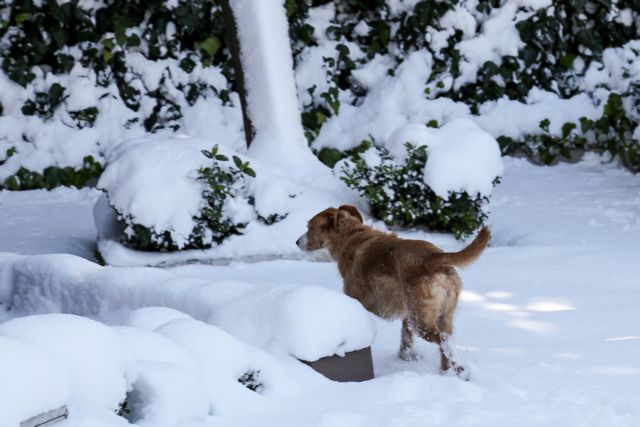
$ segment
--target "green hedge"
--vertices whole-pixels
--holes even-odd
[[[69,88],[64,86],[65,77],[74,72],[88,76],[96,86],[105,90],[105,96],[115,97],[132,118],[124,125],[128,128],[140,128],[148,132],[164,130],[179,131],[184,108],[204,97],[215,97],[227,104],[233,87],[233,74],[223,36],[224,28],[221,7],[217,2],[202,0],[180,1],[173,7],[161,0],[126,1],[122,0],[107,1],[105,6],[93,10],[94,4],[73,0],[68,2],[21,0],[0,0],[0,69],[8,78],[25,88],[27,97],[20,109],[25,116],[35,116],[45,123],[55,120],[54,114],[63,107],[70,94]],[[174,60],[176,67],[166,69],[158,87],[146,87],[144,77],[132,70],[132,61],[128,54],[138,53],[148,61]],[[190,74],[196,66],[217,68],[226,76],[229,83],[227,87],[213,87],[204,80],[175,85],[168,80],[177,72]],[[65,173],[21,171],[14,175],[22,181],[28,174],[47,175],[46,180],[32,179],[33,183],[46,182],[45,187],[84,184],[84,179],[68,179],[69,168],[49,165]],[[93,127],[100,115],[105,114],[97,103],[86,108],[67,112],[73,121],[64,125],[81,129]],[[102,168],[79,166],[73,173],[82,175],[86,172],[97,178]],[[23,141],[13,141],[11,151],[21,153],[24,145],[34,143],[23,135]],[[14,188],[15,180],[11,176],[4,187]],[[104,160],[100,152],[95,161],[102,164]],[[10,156],[3,156],[0,161],[6,162]],[[7,109],[0,107],[0,116]]]
[[[337,42],[335,58],[325,57],[325,71],[331,87],[319,94],[314,87],[306,88],[313,101],[303,108],[302,119],[308,139],[312,141],[328,118],[339,113],[344,98],[356,106],[367,94],[353,77],[352,71],[364,65],[377,54],[387,54],[398,65],[408,53],[425,47],[434,57],[433,71],[425,85],[426,97],[446,97],[466,103],[474,112],[481,103],[505,96],[522,101],[531,88],[538,87],[568,98],[577,93],[585,71],[591,63],[601,61],[604,48],[621,46],[639,37],[636,19],[624,23],[614,18],[623,10],[640,11],[640,0],[562,0],[538,11],[516,25],[524,45],[515,56],[502,56],[500,64],[489,61],[482,65],[476,80],[456,88],[441,82],[459,77],[461,56],[455,45],[465,38],[460,30],[451,31],[444,47],[435,52],[426,36],[428,29],[442,30],[440,20],[446,13],[463,4],[461,0],[446,2],[418,1],[412,9],[394,13],[385,0],[346,0],[335,2],[336,14],[326,32],[326,37]],[[234,88],[234,76],[224,37],[224,25],[219,0],[180,1],[173,7],[160,0],[123,1],[113,0],[95,10],[76,0],[61,4],[55,1],[0,0],[0,52],[2,71],[12,80],[25,87],[32,83],[40,72],[66,75],[78,64],[97,73],[96,83],[105,87],[115,83],[123,103],[134,112],[139,112],[141,95],[153,98],[154,108],[136,116],[131,126],[138,125],[150,132],[166,129],[179,130],[184,107],[165,85],[148,91],[128,74],[131,70],[124,52],[138,52],[151,61],[171,58],[179,61],[181,69],[188,73],[197,65],[218,67],[227,78],[230,85],[224,89],[208,87],[203,83],[178,88],[192,106],[201,96],[215,96],[227,103]],[[318,37],[308,19],[309,9],[329,2],[314,0],[286,0],[294,58],[298,62],[306,49],[315,47]],[[56,82],[43,89],[36,89],[22,107],[23,114],[37,116],[48,121],[68,94],[66,88]],[[549,156],[562,157],[566,141],[556,137],[558,147],[538,153],[536,147],[546,147],[551,141],[531,143],[531,136],[509,144],[509,154],[516,149],[535,151],[536,158],[548,162]],[[616,154],[622,153],[627,166],[634,171],[640,168],[635,152],[626,142],[616,146],[596,144],[597,148]],[[485,19],[506,2],[495,0],[480,0],[473,11],[478,31]],[[70,113],[78,129],[92,126],[101,111],[95,106]],[[628,111],[640,102],[636,84],[619,95],[633,126],[639,121]],[[357,46],[365,55],[355,61],[349,47]],[[353,30],[362,21],[370,28],[365,34]],[[589,139],[588,135],[576,124],[576,133]],[[541,131],[533,138],[545,139]],[[20,152],[20,141],[14,147]],[[172,36],[166,36],[171,26]]]
[[[639,29],[640,0],[561,0],[539,10],[520,8],[527,16],[515,25],[523,43],[516,54],[481,63],[476,77],[470,81],[460,81],[465,60],[457,45],[468,37],[461,29],[441,27],[445,14],[462,7],[478,33],[489,18],[508,3],[504,0],[478,0],[471,11],[464,0],[441,2],[422,0],[407,8],[392,8],[387,0],[342,0],[334,2],[335,13],[324,35],[312,26],[311,9],[330,3],[325,0],[285,0],[295,64],[300,64],[308,53],[327,40],[333,44],[334,53],[323,58],[324,81],[302,89],[307,100],[302,110],[302,122],[311,147],[329,117],[339,115],[343,104],[359,105],[367,95],[367,88],[359,84],[353,73],[381,54],[388,58],[388,75],[392,76],[409,53],[425,48],[433,57],[432,72],[424,83],[423,93],[427,99],[446,98],[466,104],[475,115],[483,103],[504,98],[523,102],[532,88],[540,88],[566,99],[584,91],[585,77],[591,66],[602,67],[604,50],[623,46],[627,55],[621,75],[622,84],[603,83],[587,95],[604,106],[602,117],[565,123],[560,134],[550,132],[550,118],[540,121],[538,129],[516,138],[497,135],[503,154],[524,154],[538,163],[550,164],[584,150],[608,153],[613,160],[619,158],[630,171],[640,172],[640,144],[636,130],[640,121],[640,78],[630,67],[640,54]],[[223,105],[231,105],[235,78],[225,40],[221,7],[218,0],[180,0],[170,3],[159,0],[111,0],[100,8],[75,0],[60,4],[54,0],[0,0],[0,53],[2,73],[28,91],[20,111],[45,123],[56,120],[56,114],[65,107],[72,122],[65,124],[79,130],[93,127],[104,113],[98,104],[71,111],[66,104],[71,95],[62,78],[81,68],[94,76],[97,87],[115,88],[112,95],[130,112],[131,118],[124,126],[151,132],[178,132],[186,110],[202,98],[217,98]],[[101,152],[74,167],[52,164],[40,172],[22,168],[1,183],[5,189],[53,188],[58,185],[83,186],[101,173],[104,160]],[[455,209],[473,213],[454,226],[446,226],[436,218],[423,219],[408,206],[401,212],[389,212],[362,180],[376,171],[360,169],[361,177],[356,181],[353,169],[342,177],[368,199],[375,214],[391,224],[425,224],[439,229],[448,227],[458,235],[467,234],[484,220],[481,210]],[[132,71],[132,53],[140,54],[146,61],[174,60],[156,88],[146,87],[143,78]],[[204,80],[177,85],[170,81],[172,72],[190,76],[197,67],[222,73],[228,82],[219,88]],[[25,135],[21,141],[1,141],[0,166],[34,141]],[[352,157],[357,167],[358,148],[343,152],[326,147],[315,154],[331,167],[341,158]],[[149,247],[164,246],[164,239],[148,235]],[[429,206],[435,206],[428,189],[420,189],[420,199],[430,199]],[[438,32],[446,35],[436,48],[430,36]],[[467,195],[472,207],[486,202]],[[215,226],[233,233],[240,225]],[[407,176],[395,170],[386,172],[391,177]],[[8,108],[0,103],[0,117]],[[410,163],[398,167],[411,170]]]

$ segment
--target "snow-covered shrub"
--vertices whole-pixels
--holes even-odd
[[[488,202],[492,187],[499,182],[502,166],[496,141],[467,120],[459,119],[438,130],[423,125],[410,125],[397,130],[385,146],[376,146],[366,141],[346,159],[336,165],[337,172],[348,186],[356,190],[368,201],[373,216],[383,221],[390,226],[423,226],[431,230],[452,232],[457,238],[466,237],[482,226],[487,217],[485,206]]]
[[[428,156],[426,146],[416,147],[406,143],[407,159],[403,162],[396,161],[385,147],[373,147],[363,155],[355,153],[350,160],[341,164],[344,182],[368,200],[373,217],[384,221],[389,226],[423,226],[432,230],[453,232],[457,238],[468,236],[482,225],[487,218],[487,213],[481,208],[489,201],[488,197],[478,194],[471,196],[465,192],[451,192],[446,200],[440,197],[424,182],[424,171]]]
[[[120,213],[127,226],[122,240],[126,245],[141,250],[170,250],[195,248],[202,249],[208,248],[220,242],[231,235],[240,234],[249,221],[254,219],[253,208],[254,198],[249,180],[256,177],[256,173],[247,162],[234,155],[233,164],[227,155],[219,153],[219,148],[216,144],[211,150],[202,150],[202,154],[210,160],[210,164],[199,168],[196,179],[202,183],[201,203],[197,214],[193,216],[193,227],[185,243],[176,242],[172,235],[172,229],[160,229],[139,224],[134,216]],[[285,216],[275,214],[266,221],[273,223]],[[195,181],[193,186],[200,186]]]

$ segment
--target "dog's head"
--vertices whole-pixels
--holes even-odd
[[[348,205],[341,205],[338,209],[331,207],[315,215],[308,223],[307,228],[307,232],[300,237],[296,243],[301,250],[309,252],[315,251],[327,247],[328,243],[328,237],[333,233],[339,233],[344,230],[348,223],[356,219],[359,223],[363,223],[363,219],[361,215],[355,207]]]

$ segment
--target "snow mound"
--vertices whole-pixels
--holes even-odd
[[[0,352],[2,363],[0,363],[0,401],[2,405],[2,411],[0,411],[0,425],[7,427],[17,427],[19,423],[42,413],[58,408],[67,403],[71,394],[71,389],[68,378],[63,368],[49,355],[37,347],[10,338],[0,337]]]
[[[68,314],[45,314],[12,319],[0,326],[0,335],[30,343],[48,353],[69,377],[72,393],[69,402],[95,405],[110,410],[116,410],[135,380],[137,375],[134,359],[125,344],[115,332],[110,328],[90,319]],[[64,396],[64,386],[59,393]]]
[[[176,319],[188,319],[192,317],[178,310],[166,307],[145,307],[131,311],[124,325],[152,331],[169,322]]]
[[[113,328],[124,341],[132,352],[136,360],[158,362],[180,366],[181,368],[194,374],[198,372],[195,362],[191,356],[184,349],[165,337],[152,331],[130,327],[122,326]]]
[[[143,361],[138,363],[139,376],[134,386],[133,391],[129,394],[128,401],[131,412],[127,417],[141,427],[166,427],[189,421],[205,419],[209,413],[209,404],[201,382],[193,373],[177,365],[153,361]]]
[[[246,345],[221,329],[196,320],[189,320],[179,319],[168,323],[159,328],[157,332],[185,348],[196,360],[212,411],[217,414],[223,411],[233,412],[242,408],[248,400],[254,402],[259,396],[244,386],[237,380],[250,369],[264,371],[264,368],[255,362],[249,349]]]
[[[218,284],[217,289],[219,309],[213,311],[208,323],[217,325],[248,343],[277,352],[286,352],[301,360],[314,361],[322,357],[336,354],[340,355],[367,347],[372,343],[375,335],[375,326],[373,318],[357,301],[343,294],[315,286],[279,286],[263,287],[230,282]]]
[[[465,118],[458,118],[447,123],[439,129],[430,128],[421,124],[412,123],[398,128],[390,137],[388,148],[391,154],[400,159],[406,158],[406,150],[404,144],[408,142],[418,146],[427,145],[428,158],[424,171],[424,181],[436,194],[446,200],[450,192],[466,192],[471,195],[479,194],[490,195],[493,188],[493,181],[502,174],[504,169],[499,146],[495,139],[472,121]]]
[[[343,357],[346,352],[358,350],[367,347],[373,342],[376,330],[373,316],[363,308],[359,302],[351,298],[324,288],[309,286],[292,288],[284,293],[278,302],[273,327],[278,334],[282,334],[283,347],[288,349],[301,360],[313,361],[323,357],[328,354],[335,354]]]

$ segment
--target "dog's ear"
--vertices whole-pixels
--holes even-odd
[[[353,217],[350,213],[344,210],[340,209],[336,209],[333,215],[332,220],[332,225],[335,230],[339,231],[343,231],[346,223]]]
[[[350,205],[341,205],[339,208],[340,211],[345,211],[349,213],[352,217],[354,217],[359,220],[359,222],[363,223],[363,217],[355,207]]]

